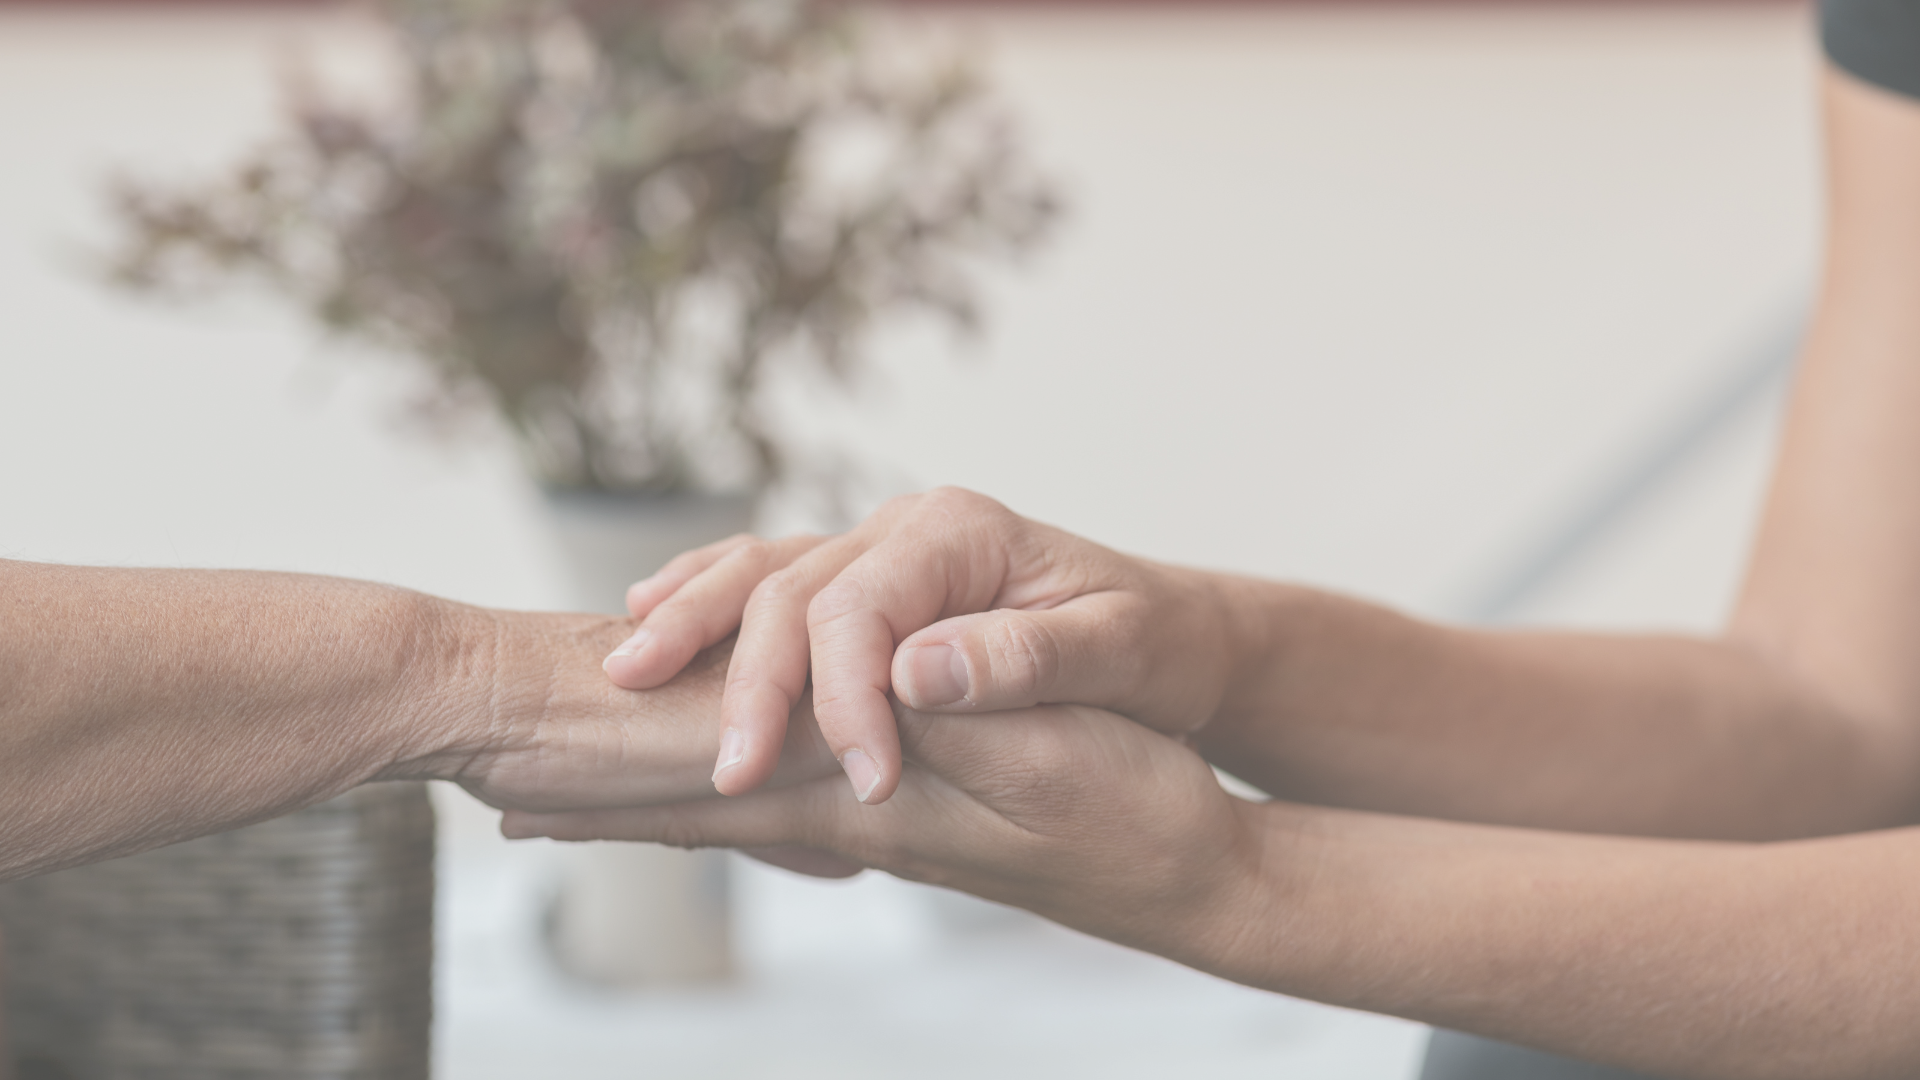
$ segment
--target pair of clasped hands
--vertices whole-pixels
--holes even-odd
[[[947,489],[895,500],[846,535],[765,541],[741,536],[682,555],[627,594],[638,628],[603,664],[615,684],[635,691],[659,688],[737,632],[724,685],[713,787],[723,796],[664,805],[542,813],[509,810],[501,826],[508,836],[655,841],[682,846],[729,846],[803,873],[844,877],[870,866],[1014,904],[1112,938],[1177,953],[1176,942],[1144,940],[1135,923],[1148,910],[1161,930],[1202,914],[1235,879],[1236,855],[1247,854],[1242,802],[1227,795],[1202,759],[1179,741],[1209,719],[1224,693],[1231,645],[1221,603],[1203,575],[1133,559],[1023,518],[981,495]]]

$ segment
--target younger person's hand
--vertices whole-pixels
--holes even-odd
[[[1018,906],[1092,934],[1214,971],[1232,954],[1271,903],[1258,887],[1269,817],[1267,809],[1230,797],[1194,751],[1105,711],[1079,707],[1050,707],[959,718],[902,711],[899,728],[909,763],[897,796],[886,807],[860,807],[830,778],[730,799],[709,799],[675,805],[560,813],[508,812],[501,822],[507,836],[660,842],[684,846],[737,847],[797,871],[841,877],[867,866]]]
[[[823,735],[863,802],[879,803],[892,794],[901,772],[900,750],[889,694],[915,709],[942,712],[1002,710],[1052,702],[1105,706],[1170,735],[1188,734],[1213,715],[1226,691],[1236,649],[1255,636],[1232,627],[1223,579],[1134,559],[1017,515],[989,498],[952,488],[894,500],[846,535],[765,542],[739,537],[682,556],[629,592],[629,606],[643,626],[604,665],[615,683],[635,690],[661,685],[701,649],[739,629],[722,703],[723,738],[713,782],[724,794],[741,794],[763,783],[778,761],[787,717],[812,676],[814,709]]]

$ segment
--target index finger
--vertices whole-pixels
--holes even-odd
[[[978,609],[991,603],[1005,578],[1005,554],[968,529],[941,529],[932,534],[898,533],[856,558],[813,598],[806,615],[814,684],[814,708],[822,734],[842,762],[860,802],[882,803],[893,793],[901,773],[900,746],[891,704],[893,655],[899,641],[953,609]]]
[[[741,795],[759,786],[772,773],[784,739],[786,716],[806,690],[808,675],[807,608],[815,593],[864,550],[869,539],[857,532],[829,540],[762,580],[753,590],[740,617],[739,634],[729,664],[721,707],[723,730],[722,749],[713,779],[717,790],[726,795]]]

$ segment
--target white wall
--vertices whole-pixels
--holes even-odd
[[[1317,581],[1442,613],[1500,565],[1789,313],[1809,281],[1816,205],[1808,13],[1797,5],[1354,5],[988,12],[965,19],[994,47],[1003,83],[1028,114],[1037,147],[1070,181],[1076,210],[1054,251],[1008,281],[995,332],[977,369],[940,367],[922,353],[903,354],[894,394],[877,395],[869,429],[923,481],[972,485],[1075,530],[1154,556]],[[1724,590],[1670,580],[1621,618],[1710,622]],[[1669,576],[1680,580],[1737,559],[1738,535],[1720,535],[1720,549]]]
[[[995,276],[991,334],[971,349],[910,327],[878,343],[879,379],[857,402],[810,406],[810,425],[860,447],[911,486],[958,482],[1119,547],[1167,559],[1326,583],[1437,614],[1453,612],[1785,316],[1810,281],[1816,201],[1808,14],[1799,4],[933,8],[913,20],[976,41],[1073,203],[1056,243],[1025,268]],[[365,53],[365,26],[331,9],[8,7],[0,20],[0,556],[95,563],[263,566],[380,578],[479,603],[547,607],[565,594],[527,485],[499,445],[454,453],[398,437],[382,416],[389,379],[315,345],[295,321],[251,300],[178,311],[111,296],[88,279],[79,253],[101,232],[97,179],[119,165],[184,175],[219,161],[271,121],[277,65],[303,40],[349,62]],[[455,930],[445,1075],[500,1076],[572,1052],[571,1075],[623,1075],[637,1048],[686,1075],[891,1075],[901,1054],[932,1053],[952,1075],[1042,1075],[1104,1043],[1115,1076],[1181,1062],[1319,1076],[1400,1076],[1418,1047],[1407,1029],[1274,1002],[1061,937],[1042,947],[948,946],[923,894],[881,880],[827,892],[767,873],[743,878],[746,932],[765,979],[744,997],[635,1006],[577,1001],[528,973],[524,941],[497,936],[531,911],[519,864],[461,832],[448,870]],[[1764,471],[1772,422],[1758,412],[1731,431],[1525,614],[1566,623],[1710,626],[1727,603]],[[877,1009],[889,1031],[850,1050],[832,1029]],[[780,1031],[782,1061],[727,1033],[760,1023]],[[1142,1044],[1156,1014],[1181,1021]]]

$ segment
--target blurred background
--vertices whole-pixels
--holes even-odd
[[[871,340],[872,375],[846,396],[803,384],[786,392],[795,422],[844,446],[878,478],[872,494],[957,483],[995,496],[1021,512],[1151,558],[1318,583],[1440,618],[1611,627],[1713,628],[1733,595],[1771,453],[1780,380],[1813,279],[1819,197],[1809,8],[1791,2],[1594,3],[926,3],[877,9],[889,32],[956,43],[977,57],[1067,207],[1048,242],[985,278],[986,333],[970,340],[909,321]],[[281,306],[245,295],[191,308],[147,303],[105,290],[87,264],[109,230],[101,184],[116,171],[191,178],[220,167],[277,123],[289,58],[307,54],[342,72],[378,66],[374,23],[351,5],[0,3],[0,557],[105,565],[267,567],[382,580],[481,605],[565,608],[574,594],[535,487],[504,436],[439,445],[395,430],[392,370],[345,356]],[[731,868],[738,978],[720,986],[611,992],[579,985],[553,968],[538,931],[561,858],[550,845],[500,842],[487,810],[450,789],[435,793],[442,820],[435,1074],[451,1080],[548,1075],[603,1077],[1221,1075],[1397,1079],[1415,1074],[1423,1029],[1244,990],[988,906],[872,874],[821,884],[741,860]],[[822,525],[795,506],[772,507],[757,524],[766,533]]]

